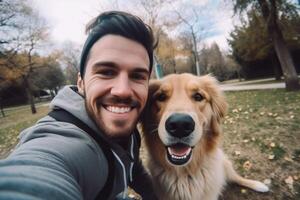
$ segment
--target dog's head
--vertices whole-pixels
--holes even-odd
[[[146,145],[153,159],[163,165],[179,166],[177,165],[186,166],[191,160],[198,162],[201,157],[213,150],[216,149],[220,134],[220,120],[225,114],[227,108],[227,104],[215,78],[210,75],[199,77],[189,74],[184,74],[178,75],[172,74],[160,80],[154,80],[150,83],[149,90],[149,95],[148,102],[142,120],[142,127],[144,134]]]

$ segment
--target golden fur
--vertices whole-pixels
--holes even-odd
[[[242,178],[235,172],[230,162],[226,157],[221,148],[222,133],[220,123],[226,112],[227,104],[215,78],[210,75],[199,77],[189,74],[184,74],[178,75],[172,74],[160,80],[155,80],[150,83],[149,90],[149,100],[142,119],[141,123],[144,136],[144,141],[148,155],[146,164],[151,174],[156,192],[159,198],[163,200],[217,200],[220,193],[228,180],[253,189],[257,191],[264,192],[268,191],[268,187],[262,183],[257,181]],[[167,120],[173,113],[182,113],[190,116],[195,122],[195,127],[193,132],[185,138],[178,139],[171,136],[166,129],[165,125]],[[193,147],[191,157],[188,162],[182,165],[175,165],[169,162],[166,155],[167,154],[166,145],[172,141],[184,141]],[[198,96],[194,97],[197,92]],[[202,99],[196,98],[200,96]]]

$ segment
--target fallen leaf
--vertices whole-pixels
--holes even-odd
[[[290,158],[286,156],[285,155],[284,160],[291,162],[293,162],[292,158]]]
[[[276,146],[274,142],[270,143],[269,146],[273,148],[274,147]]]
[[[294,180],[293,182],[293,177],[291,176],[287,176],[289,177],[285,179],[285,183],[288,184],[293,184]]]
[[[252,165],[253,164],[249,161],[246,161],[245,163],[244,161],[243,168],[248,171],[249,170],[251,169]]]
[[[241,189],[241,193],[243,194],[247,193],[247,190],[245,189]]]
[[[275,157],[275,155],[269,155],[268,158],[269,160],[273,160]]]
[[[233,113],[237,113],[238,111],[238,109],[233,109],[232,111]]]
[[[133,194],[129,194],[128,197],[133,198],[136,196]]]
[[[273,116],[273,113],[269,112],[268,115],[269,116]]]
[[[272,185],[271,184],[271,179],[266,179],[262,182],[268,186]]]
[[[293,186],[294,181],[292,176],[287,176],[289,177],[285,179],[285,182],[291,190],[293,192],[294,189]]]

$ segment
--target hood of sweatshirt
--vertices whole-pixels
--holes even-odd
[[[51,110],[56,109],[63,109],[67,111],[79,119],[95,131],[100,132],[96,125],[90,118],[87,113],[85,106],[84,99],[84,97],[80,95],[77,91],[77,87],[75,86],[65,86],[64,88],[60,90],[53,100],[52,100],[50,104],[50,108]]]
[[[50,110],[59,109],[63,109],[70,113],[79,119],[91,128],[110,144],[113,153],[120,165],[119,166],[123,172],[124,185],[124,191],[127,186],[127,177],[132,180],[132,174],[133,160],[139,155],[133,152],[138,151],[138,143],[135,138],[135,134],[138,134],[137,130],[134,131],[134,135],[133,133],[129,139],[128,147],[127,150],[123,149],[120,145],[112,141],[106,136],[103,133],[97,126],[87,113],[85,106],[84,97],[79,94],[76,86],[66,86],[60,90],[56,96],[50,104]]]

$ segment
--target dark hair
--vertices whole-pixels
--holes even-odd
[[[105,35],[110,34],[122,36],[135,41],[143,45],[145,48],[148,54],[150,62],[149,70],[151,74],[153,62],[153,51],[155,47],[153,33],[151,27],[146,24],[138,17],[125,12],[117,11],[109,11],[101,14],[90,22],[87,26],[86,31],[88,35],[81,53],[80,67],[80,74],[83,79],[85,71],[86,63],[88,58],[89,52],[95,42]]]

